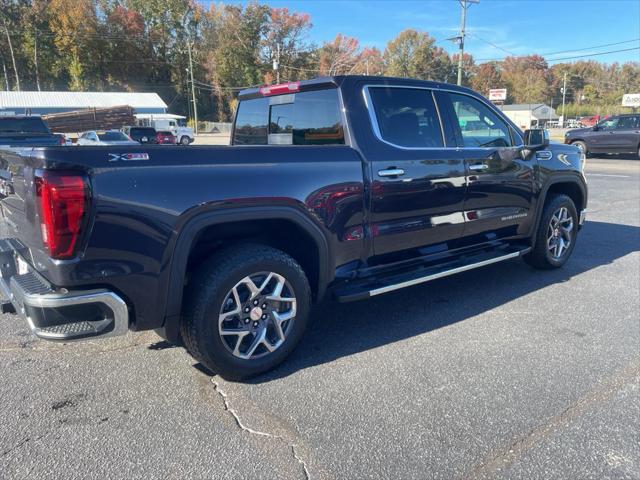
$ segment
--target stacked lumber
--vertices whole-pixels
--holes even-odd
[[[63,133],[80,132],[90,130],[97,130],[118,129],[126,125],[135,125],[134,110],[128,105],[119,106],[103,108],[93,108],[74,111],[42,115],[43,119],[54,133]]]

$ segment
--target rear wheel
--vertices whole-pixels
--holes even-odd
[[[264,245],[247,244],[228,249],[213,257],[200,268],[189,283],[181,332],[187,350],[198,360],[212,371],[230,379],[242,379],[267,371],[282,362],[296,346],[306,328],[311,301],[310,288],[304,272],[294,259],[283,252]]]
[[[569,258],[575,246],[577,236],[578,218],[576,208],[571,198],[561,194],[550,194],[545,205],[543,213],[541,217],[533,250],[524,257],[525,261],[536,268],[545,269],[552,269],[562,267]]]

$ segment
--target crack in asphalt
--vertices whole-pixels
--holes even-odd
[[[611,399],[616,393],[622,389],[629,378],[636,378],[640,372],[640,362],[636,360],[631,362],[624,368],[608,378],[601,386],[591,391],[570,405],[561,412],[551,417],[547,421],[531,430],[525,435],[512,442],[505,448],[487,458],[461,476],[464,480],[489,477],[497,470],[514,462],[522,453],[529,450],[572,421],[585,413],[593,406]]]
[[[280,441],[290,448],[292,455],[298,462],[301,466],[304,472],[306,480],[311,480],[311,475],[305,460],[298,455],[295,444],[288,442],[283,436],[253,429],[245,425],[242,421],[237,411],[230,406],[227,393],[221,389],[219,383],[212,378],[214,389],[222,399],[224,408],[234,419],[236,424],[240,429],[249,433],[249,434],[271,438]]]

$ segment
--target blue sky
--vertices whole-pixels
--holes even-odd
[[[640,0],[480,0],[480,4],[471,6],[468,11],[467,26],[469,34],[465,49],[477,59],[499,59],[511,53],[517,54],[564,52],[547,58],[559,58],[615,50],[640,47]],[[338,32],[358,38],[363,46],[375,46],[381,49],[403,29],[412,28],[426,31],[439,41],[439,45],[452,53],[457,47],[445,39],[457,35],[460,21],[460,7],[457,0],[272,0],[265,2],[274,7],[287,7],[291,10],[311,14],[313,25],[310,40],[320,44],[335,37]],[[640,50],[636,50],[589,57],[604,62],[640,61]],[[635,41],[588,50],[570,51],[601,45],[629,41]],[[226,3],[247,3],[241,1]]]

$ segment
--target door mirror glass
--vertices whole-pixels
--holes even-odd
[[[532,149],[546,148],[549,144],[549,135],[548,130],[542,129],[530,129],[524,131],[524,137],[525,147]]]

